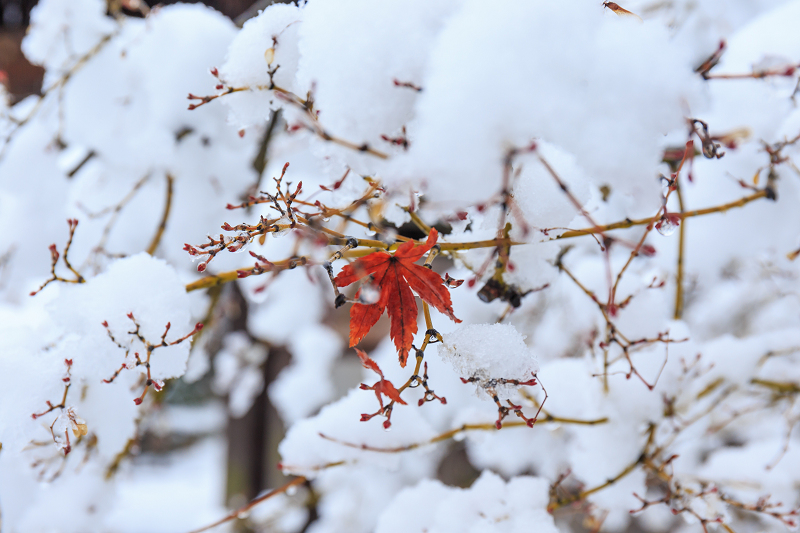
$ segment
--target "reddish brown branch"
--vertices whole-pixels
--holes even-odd
[[[60,255],[55,244],[50,245],[49,249],[51,254],[51,277],[47,280],[36,290],[30,293],[30,296],[34,296],[44,289],[48,285],[52,282],[57,281],[68,283],[84,283],[85,279],[70,263],[68,257],[69,252],[78,223],[78,219],[68,219],[69,233],[68,239],[64,249],[63,254]],[[60,257],[68,270],[74,275],[74,279],[65,278],[57,275],[55,271]]]

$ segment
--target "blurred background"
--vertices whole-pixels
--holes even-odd
[[[266,392],[293,358],[287,347],[269,344],[247,333],[248,302],[234,283],[210,290],[211,308],[202,322],[208,326],[195,341],[218,367],[198,380],[175,380],[168,383],[153,409],[140,426],[137,438],[129,444],[111,470],[124,469],[122,458],[136,466],[132,475],[120,488],[122,498],[134,499],[148,491],[153,479],[164,480],[164,469],[171,468],[196,486],[194,491],[181,487],[181,491],[196,499],[215,498],[208,505],[226,504],[229,509],[239,507],[266,489],[283,485],[287,480],[277,466],[280,459],[277,448],[285,433],[284,423]],[[31,95],[41,95],[44,69],[29,62],[20,49],[29,25],[31,12],[39,0],[0,0],[0,83],[6,86],[12,105]],[[222,366],[233,372],[247,368],[263,384],[245,412],[232,415],[225,408],[236,387],[236,378],[227,390],[220,390],[218,374]],[[438,478],[450,485],[468,487],[480,474],[468,462],[463,443],[454,441],[440,462]],[[274,3],[290,3],[277,0],[182,0],[182,3],[202,3],[230,18],[240,27],[261,10]],[[333,374],[338,396],[357,386],[361,377],[361,365],[351,350],[345,350],[338,358]],[[159,6],[178,3],[180,0],[107,0],[108,14],[141,17]],[[316,497],[311,486],[307,485],[295,496],[308,511],[297,530],[305,531],[317,518]],[[280,530],[267,511],[261,522],[254,516],[233,525],[235,531]],[[323,322],[346,339],[348,327],[347,313],[330,313]],[[388,321],[382,320],[361,344],[367,350],[373,349],[388,333]],[[268,143],[281,135],[285,125],[277,113],[260,143],[265,153]],[[123,514],[116,517],[119,524],[138,524],[136,516]],[[402,234],[415,227],[399,228]],[[209,464],[209,458],[214,458],[215,465]]]
[[[38,0],[0,0],[0,83],[6,85],[14,103],[31,94],[39,94],[44,71],[41,67],[32,65],[26,60],[20,50],[20,45],[29,23],[31,9],[37,4]],[[273,3],[282,3],[281,1],[267,0],[206,0],[201,2],[194,0],[183,0],[183,3],[202,3],[228,16],[239,25],[265,7]],[[120,10],[131,17],[156,6],[177,3],[179,0],[164,0],[159,2],[154,0],[108,0],[110,11]]]
[[[188,456],[188,469],[207,473],[195,480],[197,496],[202,497],[222,481],[218,492],[224,493],[227,507],[239,507],[265,489],[283,484],[286,479],[277,467],[279,459],[277,448],[285,433],[284,424],[268,397],[267,390],[291,360],[291,355],[283,346],[273,346],[251,337],[246,332],[248,305],[235,283],[212,290],[213,316],[206,316],[202,322],[210,326],[204,331],[203,348],[214,359],[222,352],[232,359],[254,356],[252,371],[261,374],[263,386],[246,411],[231,417],[225,410],[226,394],[214,389],[214,372],[207,373],[203,379],[189,383],[183,380],[170,382],[156,403],[154,411],[141,426],[137,437],[121,455],[130,458],[143,473],[121,488],[123,494],[147,491],[148,477],[160,476],[172,453],[197,448],[201,453]],[[29,62],[20,49],[29,25],[31,12],[39,0],[0,0],[0,83],[6,86],[12,105],[31,95],[41,95],[44,69]],[[143,17],[152,9],[175,3],[202,3],[224,14],[240,26],[272,3],[289,3],[276,0],[145,0],[107,0],[109,15],[122,14],[129,17]],[[352,366],[342,380],[342,392],[357,384],[361,367],[353,357]],[[224,456],[222,463],[223,472],[206,462],[221,449]],[[253,531],[258,525],[239,520],[235,525],[235,531]],[[346,336],[347,316],[339,315],[340,324],[331,324]],[[225,445],[213,444],[204,452],[202,442],[219,442],[220,435]],[[312,504],[306,526],[317,517]],[[192,464],[193,456],[200,457],[200,464]],[[120,515],[120,523],[133,518]],[[372,346],[385,331],[380,329]],[[235,347],[230,345],[230,338],[238,340]],[[222,396],[223,404],[212,399]],[[113,471],[122,465],[114,464]]]

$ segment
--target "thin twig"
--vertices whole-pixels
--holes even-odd
[[[167,190],[164,211],[155,235],[147,249],[148,255],[153,255],[157,249],[165,230],[171,209],[173,193],[173,187],[174,179],[170,174],[166,174]]]
[[[676,273],[675,305],[673,317],[676,321],[682,318],[684,303],[684,290],[683,292],[684,276],[685,248],[685,233],[686,221],[682,219],[679,228],[679,237]],[[679,208],[682,214],[685,208],[684,207],[683,197],[678,179],[676,178],[675,184],[676,188],[675,190],[679,205]]]
[[[190,531],[189,533],[200,533],[208,530],[232,520],[246,513],[255,506],[272,497],[282,493],[286,492],[291,488],[306,482],[307,478],[303,476],[299,476],[282,486],[256,498],[247,504],[239,508],[217,521],[201,528]]]
[[[459,427],[444,432],[428,440],[397,447],[377,447],[364,444],[359,444],[341,440],[319,432],[320,437],[347,447],[382,453],[398,453],[408,451],[442,442],[453,438],[458,434],[470,431],[499,431],[494,423],[486,423],[482,424],[464,424]],[[547,414],[538,420],[536,424],[547,423],[573,424],[580,425],[597,425],[607,423],[608,417],[587,420],[557,417]],[[517,427],[530,427],[525,421],[513,420],[503,423],[502,428]]]
[[[747,204],[758,199],[767,197],[768,194],[766,189],[762,189],[752,194],[731,202],[712,207],[670,214],[678,216],[682,220],[693,217],[725,212],[733,208],[742,207]],[[651,216],[647,218],[634,220],[629,219],[596,227],[577,230],[569,230],[550,240],[555,240],[571,238],[605,232],[616,229],[623,229],[637,226],[650,224],[653,220]]]

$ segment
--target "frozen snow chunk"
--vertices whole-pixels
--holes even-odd
[[[104,46],[72,76],[63,89],[64,141],[69,145],[79,145],[95,151],[100,161],[110,168],[108,180],[115,182],[128,175],[119,168],[128,169],[140,177],[162,166],[180,180],[184,176],[192,180],[192,188],[175,195],[176,202],[195,193],[210,171],[237,177],[221,164],[228,159],[219,145],[235,138],[237,142],[225,145],[232,151],[248,141],[241,141],[230,128],[222,127],[226,111],[220,105],[210,105],[193,113],[187,110],[187,94],[191,91],[205,91],[212,79],[207,68],[222,61],[224,51],[235,35],[236,26],[220,13],[201,5],[175,4],[152,12],[146,22],[129,18],[119,36]],[[177,210],[167,229],[179,223],[181,217]],[[195,208],[185,218],[196,218]],[[213,158],[202,155],[213,151]],[[206,145],[199,144],[205,135]],[[199,146],[190,154],[196,141]]]
[[[299,59],[298,44],[298,31],[301,21],[302,10],[297,6],[284,4],[273,4],[246,23],[230,45],[225,63],[220,70],[220,78],[231,87],[249,87],[250,91],[243,91],[231,94],[223,100],[230,108],[232,121],[243,128],[267,119],[273,109],[279,108],[282,104],[280,100],[276,100],[274,92],[267,89],[273,85],[291,91],[295,91],[295,75]]]
[[[76,410],[74,406],[69,406],[62,410],[54,421],[51,429],[55,443],[62,450],[65,455],[71,451],[70,433],[73,433],[75,438],[78,438],[88,434],[87,423],[77,415]]]
[[[495,533],[534,531],[541,533],[557,532],[553,519],[546,511],[549,484],[545,479],[527,476],[516,477],[506,483],[497,475],[485,470],[478,480],[468,489],[448,487],[438,481],[426,480],[414,487],[403,490],[393,501],[380,517],[376,529],[376,533],[398,533],[412,531],[434,531],[438,533],[466,533],[470,532]]]
[[[452,332],[443,336],[444,342],[438,353],[452,365],[456,372],[464,379],[475,382],[482,388],[487,390],[492,389],[499,394],[503,391],[510,392],[518,383],[512,382],[528,382],[539,370],[538,359],[524,342],[525,336],[521,335],[513,325],[505,324],[473,324],[459,327]]]

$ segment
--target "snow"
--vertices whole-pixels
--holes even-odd
[[[331,374],[343,347],[342,339],[330,328],[320,325],[311,325],[304,328],[292,338],[289,350],[292,355],[292,363],[282,371],[270,387],[269,392],[270,399],[280,412],[283,420],[288,423],[306,418],[335,397],[334,383]]]
[[[264,346],[254,343],[244,332],[235,332],[226,336],[223,342],[223,346],[214,359],[214,379],[212,387],[217,394],[228,396],[228,405],[231,415],[236,418],[244,416],[250,409],[254,401],[264,388],[264,382],[262,366],[265,362],[268,355],[268,350]]]
[[[507,483],[497,475],[487,471],[467,490],[448,487],[436,481],[425,481],[400,493],[381,516],[376,531],[382,533],[435,531],[440,532],[469,532],[488,531],[493,533],[530,531],[557,532],[552,518],[545,510],[548,498],[548,484],[544,479],[525,476],[513,478]]]
[[[459,0],[446,0],[432,4],[424,0],[402,1],[398,0],[376,3],[365,0],[338,0],[323,2],[311,2],[304,10],[304,20],[300,30],[300,59],[298,79],[304,87],[313,87],[316,106],[320,111],[320,122],[333,133],[358,144],[367,143],[387,151],[392,147],[381,139],[381,135],[394,136],[413,118],[415,103],[422,97],[415,90],[395,85],[394,81],[425,86],[430,51],[447,20],[464,3]],[[339,150],[337,154],[350,164],[360,163],[356,171],[366,172],[373,162]],[[342,65],[360,65],[357,69],[341,68]]]
[[[640,199],[651,198],[657,184],[653,170],[660,158],[658,138],[682,124],[683,107],[700,99],[700,83],[692,79],[684,49],[659,25],[605,17],[585,4],[511,2],[499,8],[475,1],[466,3],[462,10],[448,21],[431,53],[430,66],[416,110],[413,140],[402,175],[424,176],[427,194],[435,201],[448,205],[474,203],[497,193],[503,158],[510,149],[527,147],[534,139],[543,139],[575,155],[578,164],[590,169],[589,176],[596,184],[626,185],[626,191]],[[582,114],[570,112],[578,106],[592,113],[592,121],[585,121]],[[454,181],[461,182],[459,187],[447,186]]]
[[[363,444],[376,448],[391,447],[423,441],[436,435],[417,409],[397,409],[392,416],[391,431],[386,431],[377,419],[370,422],[360,422],[357,413],[373,413],[378,407],[375,394],[355,388],[346,396],[326,406],[316,415],[294,423],[279,447],[284,472],[310,477],[318,475],[318,467],[334,463],[354,461],[390,471],[397,470],[406,459],[398,455],[379,452],[364,452],[358,448]],[[411,453],[416,456],[429,454],[429,450]],[[398,443],[398,435],[404,442]],[[352,444],[348,446],[340,441]]]
[[[452,365],[457,374],[464,379],[474,379],[477,386],[487,390],[496,389],[507,394],[515,385],[511,384],[497,383],[498,380],[508,380],[529,381],[539,370],[538,360],[525,343],[525,337],[520,334],[513,325],[499,324],[472,324],[459,327],[444,336],[444,342],[438,353]]]
[[[214,439],[207,439],[180,453],[172,454],[164,460],[147,463],[147,458],[142,457],[136,467],[120,475],[118,493],[115,503],[105,517],[105,526],[116,531],[133,533],[144,528],[154,532],[169,532],[181,529],[201,527],[217,520],[228,513],[223,504],[224,470],[221,466],[225,450],[224,442]],[[192,509],[190,517],[175,511]]]
[[[143,253],[113,263],[106,272],[90,280],[85,284],[62,287],[60,296],[52,305],[53,316],[63,327],[65,331],[86,331],[73,348],[75,361],[74,376],[96,379],[109,378],[122,362],[124,353],[109,339],[103,322],[107,322],[115,338],[124,346],[130,346],[144,354],[144,346],[127,332],[135,328],[131,313],[140,327],[140,334],[151,343],[159,342],[167,324],[172,325],[165,341],[170,342],[190,332],[194,326],[191,320],[191,301],[174,269],[165,262]],[[173,346],[163,347],[153,352],[152,373],[155,380],[181,376],[185,370],[190,344],[186,342]],[[117,295],[113,300],[104,297],[112,291]]]
[[[226,60],[219,70],[221,79],[231,87],[247,87],[251,90],[233,94],[225,99],[225,104],[229,107],[232,121],[240,127],[247,127],[268,119],[272,111],[281,107],[282,102],[270,94],[265,106],[266,91],[273,83],[279,87],[302,94],[301,88],[296,86],[295,78],[299,59],[298,44],[298,34],[303,18],[303,10],[296,6],[287,4],[271,4],[257,16],[247,21],[229,46]],[[278,69],[270,79],[269,72],[273,67]]]
[[[264,460],[308,482],[252,510],[246,527],[298,533],[550,531],[600,527],[605,531],[696,531],[699,519],[723,521],[732,531],[781,530],[778,519],[747,509],[769,494],[781,514],[797,504],[800,298],[798,141],[800,117],[796,104],[800,0],[630,1],[621,5],[644,20],[619,16],[600,2],[325,0],[271,5],[239,28],[222,14],[198,4],[161,6],[142,18],[117,13],[102,0],[41,0],[32,13],[23,53],[45,69],[43,94],[14,103],[0,90],[0,457],[0,504],[5,532],[186,531],[225,516],[225,422],[245,414],[264,389],[281,420],[270,420]],[[392,242],[415,231],[413,219],[439,228],[441,249],[431,268],[465,282],[449,289],[459,325],[420,313],[415,347],[432,327],[444,342],[428,339],[419,369],[400,366],[384,320],[356,345],[347,347],[350,301],[337,309],[325,266],[347,237]],[[201,274],[183,247],[233,235],[220,227],[280,217],[271,202],[228,211],[260,190],[271,194],[288,161],[284,184],[304,185],[294,204],[297,227],[215,258]],[[687,118],[702,118],[726,155],[688,159],[667,202],[670,167],[661,160],[665,149],[682,150],[690,136]],[[404,400],[383,413],[373,390],[376,372],[361,367],[354,348],[367,352]],[[669,236],[634,221],[681,210],[717,207],[718,212],[684,218]],[[28,295],[51,277],[51,242],[61,255],[54,274],[76,282],[63,259],[70,218],[79,218],[68,254],[83,283],[54,281],[33,297]],[[298,257],[297,266],[227,283],[256,260],[249,251],[275,262]],[[485,304],[477,295],[489,280],[520,292],[518,308],[502,297]],[[477,475],[460,488],[444,485],[451,464]],[[706,80],[694,70],[725,41],[722,56]],[[269,357],[286,350],[289,363],[267,384]],[[762,79],[718,79],[778,66],[787,72]],[[333,270],[373,250],[360,245],[343,251]],[[627,221],[633,226],[586,235],[564,232]],[[187,283],[217,273],[218,286],[187,293]],[[498,261],[505,224],[510,223],[509,263]],[[266,127],[281,110],[265,154],[258,152]],[[739,201],[770,184],[778,198]],[[512,407],[500,430],[494,399]],[[668,489],[671,498],[632,515],[647,500],[660,500]],[[513,416],[516,409],[537,421],[530,427]],[[208,328],[177,344],[203,320]]]

